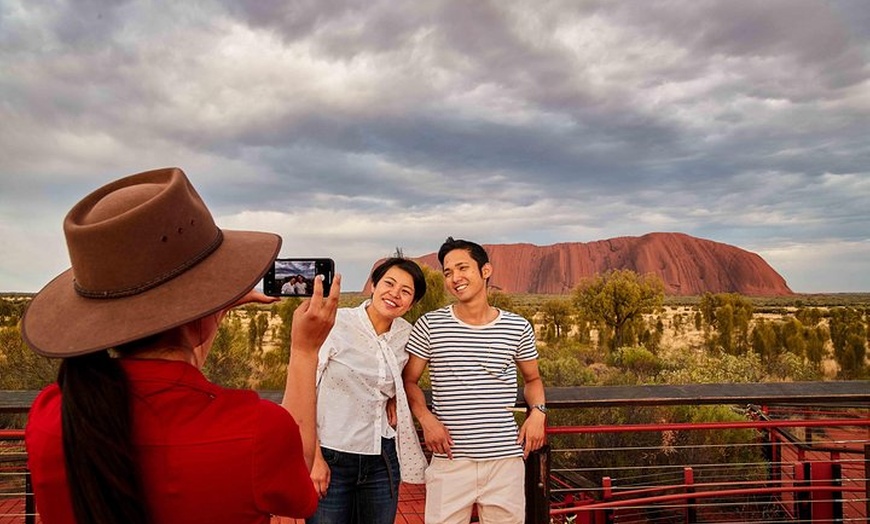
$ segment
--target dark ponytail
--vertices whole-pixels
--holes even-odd
[[[105,351],[64,359],[60,367],[58,380],[62,393],[62,434],[67,476],[75,518],[79,524],[148,524],[149,515],[132,435],[132,423],[128,385],[125,373],[117,361]]]

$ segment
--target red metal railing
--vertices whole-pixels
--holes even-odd
[[[33,524],[37,522],[35,507],[26,460],[26,451],[24,447],[24,430],[0,430],[0,524]]]
[[[870,419],[865,408],[845,417],[842,412],[751,408],[745,412],[751,420],[734,422],[636,424],[548,428],[549,434],[597,436],[619,434],[655,433],[661,436],[661,444],[655,446],[567,447],[551,449],[552,461],[558,463],[558,454],[570,454],[575,467],[551,466],[550,521],[582,523],[731,522],[862,522],[867,522],[869,493],[868,468]],[[739,439],[711,444],[701,438],[683,445],[679,434],[689,432],[721,432],[734,429],[742,430],[743,442]],[[714,457],[726,449],[734,455],[752,458],[740,462],[696,463],[697,456]],[[625,456],[647,457],[647,466],[640,461],[625,465]],[[833,418],[794,419],[794,416],[837,416]],[[595,465],[584,467],[585,457],[594,455]],[[775,420],[769,417],[774,412],[790,418]]]
[[[547,388],[548,402],[556,413],[595,412],[594,424],[611,410],[658,409],[664,406],[748,406],[735,411],[741,419],[722,422],[671,422],[667,419],[647,424],[562,425],[548,428],[551,444],[527,463],[526,487],[528,506],[527,523],[616,523],[661,524],[701,522],[767,523],[790,522],[865,522],[870,511],[870,474],[870,382],[842,383],[760,384],[570,388]],[[26,469],[22,430],[0,430],[0,524],[38,523]],[[0,413],[26,413],[33,392],[0,392]],[[423,495],[415,490],[413,502],[420,506],[413,522],[421,522]],[[279,393],[260,392],[266,399]]]

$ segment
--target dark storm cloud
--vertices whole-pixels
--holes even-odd
[[[136,2],[84,1],[10,1],[0,5],[0,146],[0,242],[30,242],[16,232],[32,199],[56,225],[74,200],[114,176],[164,165],[184,166],[214,212],[241,227],[310,228],[314,241],[339,244],[365,265],[398,244],[431,252],[425,239],[457,226],[489,243],[583,241],[672,229],[769,253],[800,280],[841,253],[870,253],[867,234],[870,107],[870,10],[863,1],[772,0],[465,2],[227,0],[154,6]],[[829,259],[807,258],[805,246],[825,244]],[[828,289],[854,289],[852,276],[832,281]]]
[[[483,120],[466,121],[459,115],[453,117],[433,100],[428,112],[409,115],[398,121],[380,118],[375,123],[338,121],[319,121],[314,125],[300,125],[310,140],[379,152],[402,162],[427,164],[448,172],[487,169],[533,172],[540,182],[560,185],[572,181],[595,184],[602,168],[615,169],[622,185],[644,180],[649,167],[686,156],[700,158],[700,164],[728,156],[731,170],[770,168],[758,159],[771,157],[786,140],[797,150],[819,136],[803,138],[783,121],[780,139],[766,141],[757,133],[771,134],[771,128],[742,131],[742,137],[712,147],[690,143],[709,130],[685,129],[666,118],[666,106],[660,114],[637,111],[629,97],[641,93],[650,81],[642,76],[626,79],[623,93],[600,105],[585,88],[583,62],[552,47],[522,40],[514,21],[493,3],[445,2],[437,9],[407,11],[388,9],[377,3],[364,13],[352,3],[303,3],[292,8],[270,2],[245,4],[248,22],[270,27],[289,39],[311,38],[326,54],[346,59],[368,53],[387,53],[417,32],[433,32],[439,45],[434,66],[463,75],[459,90],[491,82],[535,111],[562,115],[571,126],[553,131],[532,126],[505,126]],[[573,1],[541,17],[546,25],[557,27],[561,16],[597,15],[627,25],[649,40],[664,40],[686,52],[686,57],[665,67],[669,80],[689,81],[707,74],[709,57],[756,58],[786,56],[792,69],[745,78],[750,71],[735,70],[736,80],[700,94],[706,97],[732,98],[737,94],[760,99],[771,97],[805,101],[817,88],[826,92],[867,77],[860,51],[839,31],[835,13],[815,2],[785,2],[772,7],[751,2],[699,2],[687,7],[684,3],[647,2],[606,11],[600,4],[576,7]],[[677,164],[666,175],[672,181],[700,176],[698,166]],[[819,81],[818,88],[798,82],[808,66]],[[354,19],[352,31],[336,34],[337,20]],[[848,135],[861,125],[858,114],[841,132]],[[732,117],[738,123],[748,117],[736,111]],[[716,177],[716,167],[702,170]],[[621,59],[617,48],[609,59]],[[793,158],[793,165],[806,159]]]

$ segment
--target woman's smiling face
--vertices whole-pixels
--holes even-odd
[[[413,304],[415,288],[412,276],[404,270],[394,266],[390,268],[376,284],[373,289],[371,305],[380,316],[390,319],[395,319],[405,314]]]

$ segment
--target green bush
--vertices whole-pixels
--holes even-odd
[[[609,355],[607,363],[612,366],[618,367],[624,371],[631,372],[637,377],[639,381],[644,382],[656,377],[665,367],[664,361],[649,350],[643,347],[624,347],[618,349]]]

